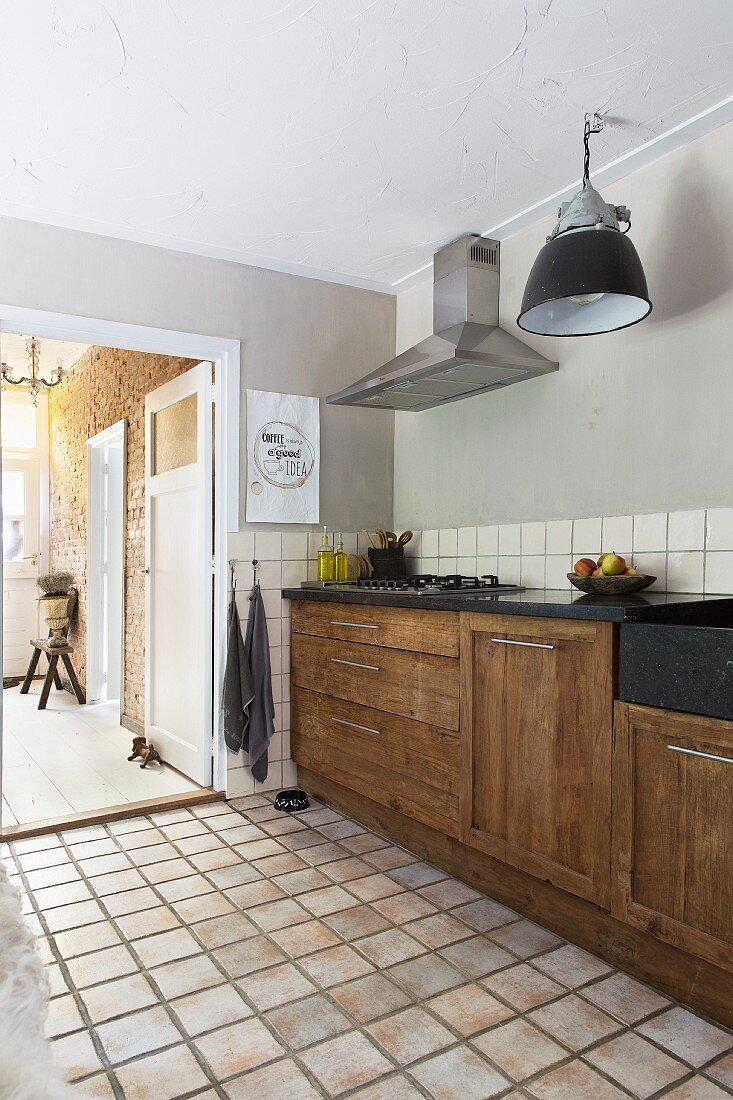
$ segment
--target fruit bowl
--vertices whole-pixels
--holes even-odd
[[[589,575],[584,576],[568,572],[567,577],[574,586],[583,592],[601,596],[609,596],[630,595],[646,589],[656,581],[656,576],[635,574],[629,575],[603,576],[596,577]]]

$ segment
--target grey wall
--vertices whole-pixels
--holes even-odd
[[[0,219],[0,303],[242,340],[242,396],[246,387],[324,397],[392,357],[395,337],[395,301],[392,296],[74,231],[11,219]],[[346,530],[385,523],[392,513],[393,414],[322,405],[322,454],[321,485],[322,523]],[[244,425],[242,425],[242,486],[245,478]],[[239,517],[244,522],[244,492]]]
[[[632,236],[646,270],[654,311],[649,319],[621,333],[567,340],[522,335],[515,322],[528,272],[553,222],[539,222],[501,242],[501,315],[502,325],[560,364],[560,373],[420,414],[397,413],[395,423],[395,521],[400,527],[429,528],[536,519],[623,514],[730,505],[733,495],[733,122],[690,144],[604,190],[605,200],[630,205],[633,217]],[[398,351],[426,335],[431,326],[429,283],[398,297]]]

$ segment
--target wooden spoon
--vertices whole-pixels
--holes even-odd
[[[397,541],[397,547],[403,547],[409,543],[413,537],[413,531],[407,530],[400,535]]]

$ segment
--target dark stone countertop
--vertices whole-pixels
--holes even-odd
[[[658,592],[648,592],[621,598],[599,597],[570,590],[527,589],[523,592],[469,596],[398,594],[360,589],[347,585],[332,585],[325,588],[284,588],[281,595],[286,599],[455,611],[623,622],[704,622],[705,618],[733,608],[733,596]]]

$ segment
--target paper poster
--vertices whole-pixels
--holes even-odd
[[[247,389],[247,446],[248,450],[246,518],[248,522],[319,523],[319,488],[320,442],[319,399],[315,398]]]

